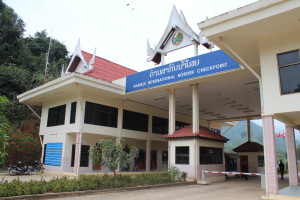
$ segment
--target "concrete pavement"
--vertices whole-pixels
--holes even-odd
[[[260,188],[260,177],[251,177],[248,181],[241,179],[232,179],[225,182],[214,183],[207,185],[195,185],[181,186],[171,187],[155,188],[143,190],[130,191],[91,195],[86,196],[68,197],[61,198],[59,199],[72,200],[99,200],[97,199],[106,200],[136,200],[140,199],[145,200],[170,200],[168,199],[177,200],[193,200],[197,199],[214,200],[255,200],[259,200],[261,196],[265,196],[265,191]]]

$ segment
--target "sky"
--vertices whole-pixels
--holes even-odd
[[[96,55],[137,71],[142,71],[154,67],[154,63],[147,63],[146,59],[147,39],[152,47],[159,41],[167,25],[174,4],[178,11],[182,10],[188,23],[193,30],[198,34],[200,31],[197,26],[199,22],[252,3],[257,0],[207,0],[209,1],[200,0],[97,0],[2,0],[9,6],[22,18],[26,25],[26,31],[25,36],[29,35],[33,36],[35,32],[45,30],[54,38],[65,44],[71,55],[74,51],[78,40],[80,37],[81,49],[93,53],[96,47]],[[172,62],[194,56],[193,47],[190,47],[173,54],[169,54],[166,58],[166,63]],[[199,54],[206,52],[205,48],[199,48]]]
[[[154,63],[146,63],[147,38],[152,48],[158,43],[167,25],[173,6],[177,8],[178,12],[182,11],[190,27],[198,34],[200,31],[196,25],[207,18],[211,18],[255,2],[258,0],[80,0],[2,0],[22,18],[26,26],[25,36],[33,36],[35,32],[45,30],[54,38],[65,44],[70,54],[72,54],[80,37],[81,49],[91,53],[97,48],[96,55],[137,71],[142,71],[154,67]],[[194,56],[194,50],[192,46],[174,53],[169,53],[165,60],[168,63]],[[275,126],[276,132],[284,132],[285,128],[283,123],[275,120]],[[208,51],[204,48],[199,48],[199,55]],[[296,138],[300,140],[300,134],[297,130]],[[261,119],[254,122],[261,125]]]

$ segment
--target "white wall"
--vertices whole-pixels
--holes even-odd
[[[261,69],[263,88],[264,109],[265,109],[263,114],[267,115],[271,115],[274,113],[282,113],[289,112],[300,111],[300,93],[295,93],[291,94],[281,95],[280,85],[279,70],[277,59],[277,54],[282,53],[293,50],[296,50],[300,48],[300,41],[299,32],[290,32],[292,33],[287,33],[279,37],[273,38],[269,38],[265,39],[260,42],[260,47],[259,51],[260,55]]]

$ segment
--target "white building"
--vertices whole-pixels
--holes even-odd
[[[40,134],[43,138],[45,153],[46,170],[73,172],[88,172],[94,169],[86,158],[89,146],[93,146],[100,138],[113,137],[123,137],[129,145],[134,145],[140,149],[140,155],[144,160],[140,165],[141,170],[144,166],[146,171],[165,168],[167,159],[169,165],[175,165],[187,170],[189,178],[200,178],[199,169],[203,169],[201,161],[201,147],[224,148],[213,136],[213,141],[208,140],[214,133],[204,138],[198,138],[203,128],[218,129],[230,121],[262,118],[264,129],[264,147],[267,195],[271,198],[279,194],[276,167],[276,157],[273,119],[278,119],[286,124],[287,130],[289,176],[290,186],[298,186],[298,176],[295,149],[294,128],[300,128],[300,81],[299,53],[300,43],[300,21],[300,0],[263,0],[199,23],[200,34],[195,34],[188,25],[182,13],[178,13],[174,7],[169,23],[158,45],[153,49],[148,45],[148,60],[162,65],[139,73],[88,53],[81,51],[79,44],[64,76],[17,96],[22,103],[42,106],[42,118],[40,126]],[[194,44],[194,57],[169,64],[164,64],[164,58],[168,52]],[[193,134],[193,137],[180,140],[166,140],[162,134],[176,135],[176,128],[186,127],[191,124],[188,135]],[[198,56],[198,48],[200,44],[208,48],[212,47],[212,42],[222,50]],[[224,157],[221,165],[214,162],[207,168],[218,165],[218,170],[224,169]],[[189,147],[180,150],[176,151],[176,147]],[[181,157],[181,162],[177,162],[175,157]],[[214,157],[221,157],[218,153]]]

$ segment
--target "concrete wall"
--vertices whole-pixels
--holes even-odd
[[[278,37],[270,38],[263,39],[260,43],[260,47],[259,51],[260,55],[261,69],[263,88],[264,109],[265,109],[263,114],[267,115],[271,115],[275,113],[282,113],[300,111],[300,93],[297,93],[281,95],[280,85],[279,70],[277,59],[277,54],[299,49],[300,47],[300,41],[299,32],[290,32],[285,34]]]
[[[239,152],[236,154],[243,155],[247,155],[248,157],[248,169],[249,173],[255,173],[264,172],[264,167],[258,167],[258,156],[261,155],[263,156],[264,154],[264,152]],[[240,163],[240,159],[237,159],[237,171],[241,172]]]
[[[191,179],[195,179],[196,176],[198,180],[202,178],[202,173],[201,175],[202,170],[215,171],[224,171],[225,169],[224,145],[224,144],[225,143],[206,140],[198,139],[185,139],[181,139],[179,140],[170,140],[169,143],[169,151],[172,152],[170,156],[170,164],[171,166],[175,166],[181,170],[179,171],[183,171],[188,173],[187,178]],[[199,161],[200,153],[199,146],[221,148],[223,149],[223,162],[222,164],[218,164],[200,165],[200,159]],[[189,148],[189,165],[179,164],[175,164],[175,155],[176,153],[175,148],[179,146],[188,146]],[[225,176],[224,175],[212,174],[206,174],[206,181],[209,182],[223,181],[225,180]]]

